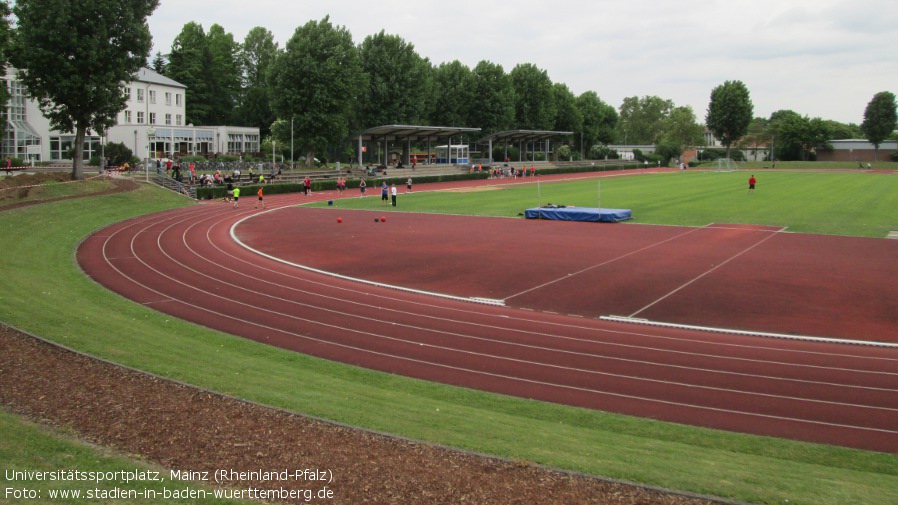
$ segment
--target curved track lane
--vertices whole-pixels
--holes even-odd
[[[499,393],[686,424],[888,452],[898,452],[898,353],[895,349],[771,339],[649,327],[444,299],[364,284],[292,267],[247,251],[233,240],[229,232],[237,221],[259,212],[247,207],[235,211],[221,202],[205,202],[197,206],[120,222],[85,239],[76,255],[85,272],[107,288],[156,310],[229,333],[319,357],[423,379]],[[286,195],[266,198],[270,210],[307,202],[309,197]],[[334,198],[334,194],[320,193],[316,198]]]

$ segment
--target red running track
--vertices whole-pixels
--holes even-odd
[[[545,225],[545,233],[561,233],[560,227],[509,219],[447,218],[455,228],[478,234],[477,240],[437,243],[414,242],[398,249],[409,230],[434,227],[433,216],[390,213],[386,223],[374,224],[369,211],[341,212],[344,223],[337,226],[333,210],[300,209],[291,206],[309,199],[298,194],[266,198],[272,212],[253,211],[250,199],[237,211],[219,201],[118,223],[87,238],[77,252],[78,261],[90,276],[118,293],[160,311],[233,334],[328,359],[418,378],[523,397],[698,426],[898,453],[898,351],[894,348],[768,338],[626,324],[573,315],[520,308],[580,287],[558,271],[538,274],[554,280],[546,292],[531,272],[554,267],[550,257],[523,254],[519,244],[493,230],[524,224]],[[418,278],[422,285],[467,297],[478,276],[496,281],[495,268],[512,268],[509,285],[490,284],[494,291],[476,295],[506,300],[508,307],[478,304],[366,284],[289,265],[248,250],[232,238],[231,229],[239,220],[259,214],[235,227],[237,237],[259,248],[294,250],[292,260],[308,258],[310,262],[344,262],[341,273],[355,275],[352,265],[376,281],[383,271],[370,265],[376,258],[400,256],[402,269],[386,272],[399,285]],[[717,264],[779,238],[764,230],[681,229],[607,224],[615,233],[660,228],[675,241],[679,234],[708,234],[728,251],[720,257],[702,259]],[[691,270],[685,277],[693,282],[653,281],[651,269],[675,266],[656,259],[655,267],[628,264],[638,272],[628,282],[646,284],[647,296],[627,295],[627,306],[647,311],[645,300],[666,304],[658,295],[698,288],[709,269]],[[440,252],[459,246],[467,248],[464,258],[498,254],[500,264],[431,259],[422,265],[409,253],[419,247]],[[309,253],[322,243],[319,234],[338,230],[346,242],[340,258]],[[609,259],[643,250],[634,243],[659,244],[657,238],[640,238],[622,251],[610,251]],[[259,230],[281,219],[276,237],[287,236],[293,249]],[[706,254],[704,246],[682,249],[681,254]],[[624,286],[628,281],[624,277],[607,280],[613,286]],[[521,286],[532,288],[533,300],[522,294]],[[555,242],[562,255],[574,248]],[[576,235],[586,227],[607,226],[581,223]],[[513,262],[525,259],[531,270]],[[444,278],[447,267],[458,275]],[[336,198],[324,192],[314,198]]]

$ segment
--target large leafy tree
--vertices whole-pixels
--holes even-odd
[[[576,104],[583,118],[582,135],[582,144],[585,148],[584,155],[590,151],[593,145],[602,144],[608,145],[614,141],[615,129],[619,118],[616,110],[610,105],[601,100],[595,91],[587,91],[577,97]]]
[[[212,24],[207,34],[201,25],[190,21],[182,29],[173,44],[165,75],[187,86],[187,97],[185,110],[187,122],[198,125],[219,125],[233,123],[236,119],[235,113],[240,89],[240,66],[238,60],[239,45],[234,41],[233,35],[227,32],[219,24]]]
[[[775,154],[777,159],[784,160],[808,160],[818,147],[826,145],[828,140],[833,137],[828,123],[820,118],[809,118],[790,110],[781,110],[772,114],[768,128],[772,136],[772,140],[775,144]]]
[[[751,121],[746,134],[740,140],[738,145],[741,147],[750,148],[754,151],[754,161],[758,161],[757,158],[758,152],[762,146],[770,147],[771,135],[771,130],[769,127],[769,119],[761,117],[756,117]]]
[[[753,117],[753,106],[748,89],[741,81],[728,81],[713,89],[705,120],[708,128],[714,135],[726,148],[728,157],[730,157],[731,146],[747,133],[748,127]]]
[[[363,90],[364,80],[359,61],[359,52],[352,40],[351,35],[345,27],[335,27],[326,16],[322,21],[310,21],[297,29],[271,67],[268,78],[270,88],[272,109],[278,117],[285,120],[277,123],[289,124],[288,118],[294,118],[294,137],[305,154],[305,166],[312,166],[316,152],[326,152],[328,148],[344,140],[348,135],[352,111],[357,107],[357,100]],[[286,137],[273,126],[272,134],[282,141],[290,142],[288,130]]]
[[[10,24],[9,16],[11,12],[8,4],[5,0],[0,2],[0,74],[6,75],[6,68],[9,58],[10,46],[12,38],[12,30]],[[9,98],[6,86],[0,86],[0,103],[6,104]]]
[[[641,144],[648,145],[658,143],[663,129],[665,119],[675,106],[673,101],[654,96],[637,97],[626,97],[619,109],[620,113],[617,125],[617,140],[627,144]]]
[[[573,132],[573,139],[579,150],[580,134],[583,128],[583,116],[577,105],[577,101],[576,97],[564,83],[553,83],[553,95],[555,102],[556,113],[554,123],[554,129],[558,131],[568,131]]]
[[[447,63],[443,63],[434,69],[433,74],[434,85],[432,92],[433,109],[430,115],[430,122],[434,125],[456,127],[474,127],[471,117],[475,94],[475,84],[473,71],[457,60]]]
[[[830,139],[834,140],[847,139],[853,139],[862,138],[864,134],[859,125],[852,123],[844,123],[833,120],[825,120],[825,121],[830,132]]]
[[[235,124],[236,120],[235,112],[240,91],[240,68],[238,57],[240,46],[235,40],[232,34],[224,31],[223,27],[214,23],[210,28],[206,37],[211,59],[209,71],[205,76],[209,83],[211,114],[200,124],[209,125],[216,125]]]
[[[14,10],[19,25],[13,45],[12,62],[19,70],[18,77],[31,97],[35,99],[54,130],[75,133],[72,177],[78,179],[83,178],[82,146],[88,129],[104,132],[115,123],[118,112],[124,109],[126,102],[122,83],[131,81],[138,70],[145,65],[152,45],[147,19],[159,4],[158,0],[17,0]]]
[[[556,113],[556,105],[553,95],[553,84],[546,71],[540,69],[532,64],[519,64],[509,73],[514,91],[515,121],[517,128],[532,130],[553,130]]]
[[[483,60],[473,69],[474,85],[474,101],[475,105],[471,117],[472,124],[482,129],[482,133],[486,135],[511,128],[514,121],[514,90],[510,78],[504,71],[503,66]]]
[[[805,118],[793,110],[778,110],[771,114],[768,123],[768,131],[770,135],[772,160],[779,160],[788,161],[801,159],[801,139],[803,135],[804,123]]]
[[[659,140],[670,146],[673,146],[677,156],[686,149],[701,144],[703,137],[704,127],[698,123],[693,109],[689,106],[682,106],[671,109],[669,113],[662,122],[662,129]]]
[[[274,40],[272,32],[263,27],[255,27],[249,31],[243,42],[239,56],[242,83],[237,115],[237,123],[248,126],[258,127],[263,138],[269,136],[271,126],[276,118],[270,106],[271,98],[267,80],[267,76],[270,68],[278,54],[278,45]]]
[[[867,106],[864,113],[864,119],[861,125],[861,128],[868,141],[874,145],[874,160],[878,159],[878,149],[882,141],[890,137],[896,128],[896,97],[894,93],[886,91],[876,93]]]
[[[213,107],[212,86],[208,75],[212,66],[212,55],[206,39],[206,35],[202,26],[195,22],[186,23],[173,43],[165,73],[166,76],[186,86],[185,110],[186,122],[199,125],[208,124],[212,115]]]
[[[432,87],[432,76],[430,70],[430,62],[415,51],[413,44],[407,42],[397,35],[387,35],[382,29],[380,33],[366,37],[359,47],[360,63],[368,81],[360,104],[361,122],[364,127],[371,127],[386,124],[414,124],[419,122],[425,117],[425,106]]]
[[[583,118],[582,114],[577,105],[577,98],[565,83],[553,83],[553,97],[555,101],[555,110],[554,129],[561,131],[570,131],[579,133],[582,128]]]

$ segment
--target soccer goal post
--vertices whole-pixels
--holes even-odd
[[[728,172],[739,171],[738,166],[734,160],[730,158],[718,158],[716,161],[716,170],[720,172]]]

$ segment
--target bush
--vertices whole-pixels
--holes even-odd
[[[557,148],[555,151],[556,160],[561,161],[568,161],[572,158],[572,154],[570,146],[563,145]]]
[[[612,151],[607,145],[597,144],[590,147],[587,156],[588,159],[597,160],[601,160],[605,159],[611,155]]]
[[[106,144],[104,151],[105,156],[109,161],[109,166],[120,166],[126,162],[132,163],[135,158],[132,151],[123,143],[117,143],[111,142]]]

